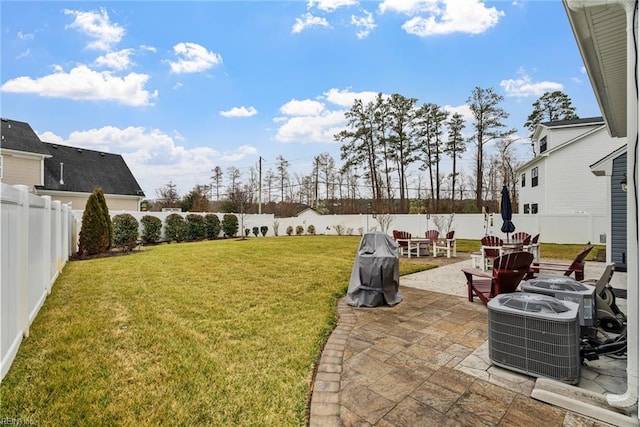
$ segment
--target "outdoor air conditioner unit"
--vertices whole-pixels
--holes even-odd
[[[545,295],[531,293],[518,292],[499,295],[491,300],[488,305],[489,357],[494,364],[500,367],[533,376],[550,378],[571,384],[577,384],[580,379],[581,360],[580,355],[580,327],[578,319],[579,305],[569,301],[561,301]]]
[[[586,285],[571,278],[566,276],[541,276],[539,277],[522,282],[520,286],[522,291],[526,292],[542,294],[554,297],[562,301],[570,301],[579,304],[579,321],[581,326],[595,326],[597,322],[596,319],[596,291],[595,286]]]

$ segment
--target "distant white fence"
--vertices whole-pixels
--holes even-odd
[[[559,243],[574,244],[601,243],[600,238],[608,233],[607,217],[588,214],[560,214],[554,215],[534,214],[514,214],[512,220],[516,227],[516,231],[524,231],[533,235],[540,233],[540,241],[546,243]],[[278,235],[285,236],[287,228],[291,226],[295,235],[297,226],[302,226],[306,235],[309,226],[313,225],[316,234],[337,235],[339,227],[344,234],[350,233],[356,235],[372,230],[382,231],[378,220],[381,216],[374,218],[372,214],[340,215],[306,215],[298,217],[276,218],[271,214],[245,214],[243,228],[239,223],[239,228],[251,229],[255,227],[268,226],[267,236],[274,236],[274,224],[278,223]],[[506,239],[505,233],[501,233],[502,219],[499,213],[494,215],[472,214],[455,214],[451,228],[456,231],[456,238],[480,240],[485,234],[493,234]],[[436,228],[433,213],[429,218],[424,214],[393,214],[392,219],[387,231],[390,235],[393,229],[406,231],[415,236],[423,236],[425,231]],[[109,211],[112,217],[120,213],[129,213],[139,221],[145,215],[151,215],[160,218],[163,224],[162,235],[164,237],[164,225],[166,217],[174,212],[135,212]],[[75,211],[79,229],[83,211]],[[214,213],[222,220],[224,213]],[[185,218],[188,212],[180,212]],[[448,217],[446,213],[437,216]],[[241,215],[237,214],[240,223]],[[197,213],[203,215],[207,213]]]
[[[40,197],[29,193],[27,186],[11,186],[1,183],[0,194],[0,238],[1,242],[0,267],[0,382],[8,371],[16,355],[23,338],[28,337],[30,326],[51,290],[52,286],[72,252],[75,242],[73,214],[69,206],[63,205],[58,201],[52,201],[49,196]]]

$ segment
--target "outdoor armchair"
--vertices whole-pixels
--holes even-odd
[[[576,280],[580,281],[584,280],[584,262],[587,256],[593,248],[593,245],[589,245],[579,252],[571,263],[534,262],[531,267],[531,271],[526,278],[532,278],[542,270],[561,272],[566,276],[570,276],[574,274]]]
[[[539,233],[532,237],[529,243],[525,243],[523,247],[524,250],[530,252],[534,255],[534,260],[538,260],[540,256],[540,250],[539,239],[540,235]]]
[[[456,242],[454,236],[456,231],[449,231],[446,235],[446,239],[438,239],[433,241],[433,256],[437,257],[439,252],[446,253],[447,258],[451,258],[452,251],[455,258],[457,254]]]
[[[405,231],[393,230],[393,238],[395,239],[399,246],[400,255],[405,255],[405,253],[408,253],[408,248],[409,244],[406,240],[411,238],[411,234]]]
[[[496,258],[493,262],[493,270],[490,274],[478,269],[462,269],[467,281],[468,293],[468,300],[473,303],[474,297],[478,297],[485,305],[495,296],[504,293],[515,292],[521,282],[530,269],[531,264],[533,260],[533,254],[526,252],[514,252]]]
[[[493,263],[494,260],[500,256],[500,251],[504,241],[496,236],[489,235],[485,236],[481,239],[481,263],[483,270],[487,270]]]
[[[529,233],[523,232],[518,232],[511,235],[512,241],[516,242],[520,242],[525,246],[530,244],[531,238],[532,237]]]
[[[437,240],[439,237],[439,231],[437,230],[429,230],[425,232],[425,238],[428,239],[432,242],[435,240]]]

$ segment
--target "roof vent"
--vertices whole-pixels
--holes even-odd
[[[101,156],[105,156],[105,153],[101,152],[100,155]]]
[[[63,169],[64,163],[62,162],[60,162],[60,179],[59,183],[62,185],[64,185],[63,173]]]
[[[52,146],[52,148],[56,149],[59,147],[55,144],[50,145]]]
[[[78,153],[82,153],[84,151],[82,149],[78,148],[77,151]]]

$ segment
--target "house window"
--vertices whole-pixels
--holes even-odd
[[[531,177],[532,181],[531,182],[531,186],[534,187],[538,185],[538,167],[534,167],[531,171]]]
[[[524,204],[523,208],[524,214],[529,214],[530,212],[530,205],[528,204]]]
[[[526,175],[524,172],[521,177],[521,187],[525,187],[526,181]]]
[[[546,151],[547,149],[547,136],[544,136],[540,141],[540,153],[542,153]]]
[[[537,214],[538,212],[538,205],[536,202],[535,204],[531,204],[531,214]]]

